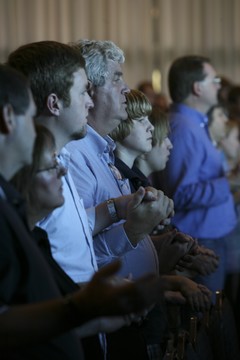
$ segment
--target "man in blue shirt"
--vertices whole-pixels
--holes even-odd
[[[236,217],[233,201],[229,186],[222,167],[221,155],[212,142],[208,133],[206,112],[217,102],[217,94],[220,87],[220,81],[209,59],[201,56],[184,56],[174,61],[170,69],[168,81],[170,94],[173,102],[170,112],[171,131],[170,136],[173,147],[170,158],[161,180],[161,188],[169,196],[173,198],[175,206],[175,215],[173,219],[173,224],[183,231],[198,239],[200,244],[212,249],[220,256],[220,264],[216,272],[209,276],[202,278],[201,282],[214,291],[223,288],[226,271],[225,256],[225,246],[227,237],[235,227]]]

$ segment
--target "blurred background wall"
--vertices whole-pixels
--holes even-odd
[[[113,41],[125,51],[126,59],[124,70],[126,80],[131,87],[135,87],[141,80],[151,79],[154,68],[160,71],[160,79],[162,91],[167,92],[166,78],[170,63],[178,56],[193,53],[209,56],[218,72],[236,82],[240,82],[240,0],[0,0],[0,62],[5,61],[9,53],[17,47],[28,42],[43,40],[55,40],[63,42],[74,41],[81,38],[102,39],[108,39]]]

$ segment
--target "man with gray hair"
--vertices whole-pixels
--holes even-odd
[[[79,50],[85,61],[87,76],[92,85],[92,96],[94,107],[90,110],[88,118],[88,128],[86,137],[82,140],[69,143],[66,148],[70,155],[70,163],[69,170],[74,180],[77,191],[83,199],[85,207],[95,206],[104,201],[121,195],[130,194],[130,187],[127,179],[123,179],[114,165],[114,158],[113,151],[115,147],[113,140],[107,135],[121,123],[127,119],[126,104],[126,93],[130,91],[123,79],[122,65],[125,61],[123,51],[110,41],[95,41],[83,40],[71,45]],[[137,223],[130,228],[120,220],[112,202],[112,214],[116,223],[94,236],[94,248],[98,263],[100,267],[120,257],[123,265],[119,275],[135,279],[149,272],[158,274],[158,257],[153,244],[148,234],[147,225],[150,219],[147,213],[144,223]],[[128,334],[121,338],[119,347],[114,341],[115,360],[128,356],[133,358],[146,359],[147,355],[144,351],[144,347],[140,347],[140,339],[137,347],[133,345],[133,333],[126,329]],[[160,191],[156,191],[160,210],[166,209],[163,213],[162,219],[169,217],[173,212],[173,202]]]
[[[113,151],[115,147],[114,143],[108,135],[122,121],[127,120],[126,103],[126,93],[130,91],[123,79],[122,64],[124,59],[123,51],[110,41],[95,41],[83,40],[73,46],[79,50],[85,60],[87,76],[92,85],[92,96],[94,107],[89,111],[88,120],[88,128],[86,137],[80,141],[70,142],[66,147],[70,154],[69,170],[73,178],[78,192],[87,208],[98,204],[108,199],[122,195],[130,194],[130,187],[127,179],[122,179],[120,174],[114,165],[114,158]],[[158,272],[158,263],[154,247],[146,232],[140,231],[145,235],[140,238],[126,236],[128,232],[132,233],[134,229],[123,228],[124,222],[119,222],[116,214],[116,223],[99,234],[95,238],[94,247],[99,267],[120,257],[123,262],[121,275],[127,277],[130,273],[133,278],[137,278],[147,272]],[[166,217],[170,216],[173,210],[173,204],[171,200],[165,197],[163,193],[158,191],[157,194],[160,208],[164,209],[168,201]],[[136,224],[139,231],[144,224]],[[148,221],[146,216],[146,225]]]

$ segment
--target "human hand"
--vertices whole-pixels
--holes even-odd
[[[204,286],[205,285],[198,284],[184,276],[179,276],[179,289],[181,293],[186,299],[186,300],[190,305],[194,311],[202,311],[209,310],[211,305],[211,291]]]
[[[127,215],[128,205],[130,201],[133,201],[134,203],[136,196],[137,198],[136,202],[137,200],[138,202],[139,196],[138,190],[137,192],[131,194],[125,195],[115,198],[114,197],[114,201],[117,212],[119,219],[126,219]],[[143,197],[142,200],[148,202],[155,201],[157,197],[155,196],[153,192],[145,188],[145,192]]]
[[[182,292],[176,291],[165,291],[164,294],[164,298],[166,302],[171,304],[182,305],[186,304],[186,298],[180,293]]]
[[[116,281],[115,276],[121,265],[119,261],[117,261],[102,268],[95,274],[90,282],[82,288],[82,290],[71,295],[75,305],[78,309],[81,316],[93,318],[107,316],[119,316],[133,313],[137,314],[150,307],[158,298],[161,291],[161,283],[160,279],[152,275],[148,275],[136,281]]]
[[[152,201],[154,198],[157,199],[159,192],[163,192],[154,188],[154,187],[149,186],[145,188],[146,196],[145,194],[144,200],[148,200],[148,196],[152,196],[152,200],[150,197],[150,201]],[[164,225],[169,225],[172,217],[174,216],[174,204],[172,199],[168,199],[170,200],[171,208],[170,212],[168,217],[163,219],[160,223],[162,223]]]
[[[219,264],[219,258],[211,249],[205,248],[201,246],[197,246],[181,259],[179,261],[176,267],[177,270],[182,271],[186,270],[186,269],[191,271],[195,274],[199,274],[205,276],[210,274],[216,270]]]
[[[134,196],[134,194],[127,194],[129,195],[125,195],[115,198],[114,199],[115,206],[117,213],[119,219],[126,219],[127,215],[127,211],[129,202],[133,200]]]
[[[159,270],[161,274],[165,274],[173,270],[181,258],[188,252],[191,245],[192,245],[187,239],[180,237],[179,239],[177,229],[174,229],[159,235],[150,237],[152,240],[157,252],[159,261]]]
[[[188,243],[188,252],[191,253],[189,252],[193,253],[198,246],[197,240],[193,238],[189,235],[180,231],[177,231],[176,238],[175,236],[175,241],[177,241],[181,243]]]
[[[128,207],[128,211],[126,221],[124,225],[125,230],[129,238],[133,245],[135,245],[141,240],[149,233],[151,232],[153,228],[163,220],[169,217],[173,210],[173,204],[172,200],[167,197],[160,191],[155,190],[151,191],[140,187],[134,195],[133,200],[129,202]],[[145,199],[147,195],[148,200]]]

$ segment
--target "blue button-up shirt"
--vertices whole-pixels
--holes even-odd
[[[221,153],[213,144],[208,134],[207,121],[206,117],[201,113],[185,105],[173,105],[170,114],[170,123],[171,127],[170,138],[173,145],[169,161],[163,175],[163,182],[160,184],[162,188],[169,196],[173,198],[175,206],[175,215],[172,221],[180,230],[186,232],[195,237],[212,239],[225,236],[233,230],[236,224],[236,217],[233,199],[230,190],[228,181],[224,174]]]
[[[80,196],[83,200],[86,208],[94,206],[108,199],[131,193],[129,183],[127,179],[121,179],[117,170],[113,170],[114,158],[113,152],[115,145],[110,137],[103,138],[88,125],[88,131],[85,138],[77,141],[70,142],[66,147],[70,154],[70,159],[69,170],[73,178],[77,190]],[[97,259],[98,265],[102,266],[120,257],[123,264],[119,274],[127,277],[130,273],[135,279],[149,272],[154,273],[158,273],[158,261],[155,249],[150,238],[148,236],[135,247],[132,246],[124,230],[122,223],[117,223],[102,232],[94,237],[94,248]]]

